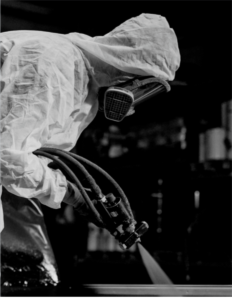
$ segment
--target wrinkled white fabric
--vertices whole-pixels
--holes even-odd
[[[70,33],[67,36],[73,43],[100,60],[122,71],[139,75],[151,75],[166,80],[173,80],[176,72],[180,64],[180,56],[177,39],[174,30],[170,28],[166,18],[159,15],[149,14],[142,14],[139,16],[128,20],[104,36],[99,36],[93,38],[83,34],[75,33]]]
[[[143,14],[127,21],[103,37],[97,37],[93,38],[86,35],[75,33],[64,35],[54,33],[34,31],[17,31],[0,33],[1,67],[1,113],[0,126],[1,138],[0,142],[1,160],[1,184],[10,192],[21,197],[30,198],[36,198],[42,203],[53,208],[59,208],[66,191],[67,182],[63,174],[58,170],[52,170],[47,167],[49,159],[35,156],[32,152],[42,147],[51,147],[68,150],[74,147],[81,133],[94,118],[98,110],[97,93],[97,87],[101,85],[108,85],[120,78],[129,77],[133,74],[152,75],[167,80],[173,80],[180,61],[180,57],[176,37],[173,30],[169,26],[165,18],[155,15]]]

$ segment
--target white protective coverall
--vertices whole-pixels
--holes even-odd
[[[176,35],[164,17],[151,14],[142,14],[137,17],[128,20],[106,35],[93,38],[84,34],[72,33],[66,35],[54,33],[34,31],[20,31],[4,32],[0,34],[1,64],[1,117],[0,122],[1,138],[0,142],[1,160],[1,185],[15,195],[26,198],[36,198],[43,204],[55,209],[59,208],[66,191],[67,182],[65,176],[58,170],[50,169],[47,165],[50,161],[46,158],[36,156],[32,152],[42,147],[49,147],[61,149],[68,151],[74,147],[81,133],[95,117],[98,111],[97,90],[99,86],[107,86],[132,77],[133,74],[142,75],[151,75],[168,81],[173,80],[180,63],[180,57]],[[1,230],[3,227],[3,216],[1,215]]]

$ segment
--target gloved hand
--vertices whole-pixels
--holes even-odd
[[[79,215],[83,216],[85,219],[93,223],[98,227],[107,228],[107,227],[102,221],[100,222],[93,214],[91,210],[76,185],[67,180],[67,188],[66,193],[63,199],[63,202],[73,207],[75,211],[77,211]],[[125,222],[124,226],[124,230],[127,231],[133,231],[137,222],[135,220],[129,203],[128,200],[124,204],[127,211],[130,217],[127,222]],[[57,167],[56,163],[52,162],[48,164],[48,167],[55,169],[57,169]],[[97,201],[98,200],[92,200],[92,204],[96,205]],[[94,197],[89,197],[92,198]]]
[[[105,227],[103,222],[99,222],[93,215],[91,210],[88,205],[85,201],[80,191],[76,186],[76,185],[68,181],[67,182],[67,190],[63,200],[63,202],[67,204],[72,206],[77,213],[81,216],[82,216],[87,220],[93,223],[97,226],[102,228]],[[96,200],[92,200],[93,204],[96,204]]]
[[[94,216],[91,210],[88,205],[85,201],[80,191],[75,184],[74,184],[67,180],[67,188],[66,193],[62,201],[63,202],[73,207],[76,212],[81,216],[85,218],[86,220],[91,222],[95,224],[96,226],[104,228],[105,227],[103,222],[99,222]],[[53,169],[57,169],[59,168],[57,164],[53,161],[48,164],[49,168]],[[92,200],[93,204],[96,204],[96,200]]]

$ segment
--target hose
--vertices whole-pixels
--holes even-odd
[[[77,178],[71,170],[63,163],[61,167],[60,163],[61,161],[54,156],[58,156],[67,161],[76,167],[81,171],[85,178],[88,182],[95,197],[95,200],[102,200],[104,196],[100,188],[97,184],[94,179],[80,162],[75,158],[71,156],[69,152],[63,151],[57,149],[49,148],[42,148],[39,150],[34,151],[34,154],[39,155],[43,155],[51,159],[57,163],[70,177],[71,172],[72,173],[71,177],[74,182],[80,190],[83,197],[92,211],[94,211],[94,214],[99,222],[99,217],[98,210],[99,210],[100,214],[103,218],[100,223],[104,223],[104,225],[111,233],[115,231],[114,225],[108,211],[103,204],[102,201],[98,201],[98,207],[97,211],[92,202],[89,198],[86,192],[81,183]],[[129,211],[130,219],[128,219],[128,224],[137,224],[130,209],[128,199],[127,202],[124,201],[122,202],[127,204],[126,207]],[[117,183],[111,178],[112,183],[115,184]],[[107,177],[110,175],[105,172],[105,174]],[[116,187],[119,188],[119,186]],[[97,216],[98,213],[98,218]]]
[[[42,147],[41,150],[47,152],[51,153],[54,155],[60,156],[61,154],[65,154],[70,156],[72,157],[91,167],[97,171],[104,176],[107,181],[113,186],[120,196],[122,200],[123,203],[129,212],[132,217],[133,215],[133,214],[130,207],[129,202],[125,194],[117,182],[104,170],[100,167],[94,163],[83,157],[73,153],[58,149]],[[94,190],[96,189],[94,188],[96,187],[92,186]]]
[[[80,191],[87,204],[92,212],[94,216],[98,222],[102,223],[101,217],[100,216],[98,212],[94,206],[88,195],[79,180],[69,167],[62,161],[58,158],[57,158],[53,155],[41,150],[37,150],[33,152],[36,155],[44,156],[54,161],[69,177],[72,181],[76,184]]]
[[[74,165],[81,171],[85,178],[88,182],[94,195],[96,200],[98,200],[102,199],[104,195],[94,179],[80,162],[72,157],[69,153],[65,151],[61,151],[56,149],[51,149],[41,148],[40,150],[47,153],[51,153],[52,155],[56,155],[61,157],[72,164],[73,165]]]

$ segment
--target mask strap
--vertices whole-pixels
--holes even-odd
[[[127,89],[131,91],[132,91],[138,88],[148,84],[155,83],[159,83],[163,85],[166,89],[167,93],[168,92],[172,89],[171,88],[167,81],[163,80],[159,78],[152,77],[148,77],[150,78],[141,79],[137,78],[134,80],[133,81],[131,86],[124,87]]]

